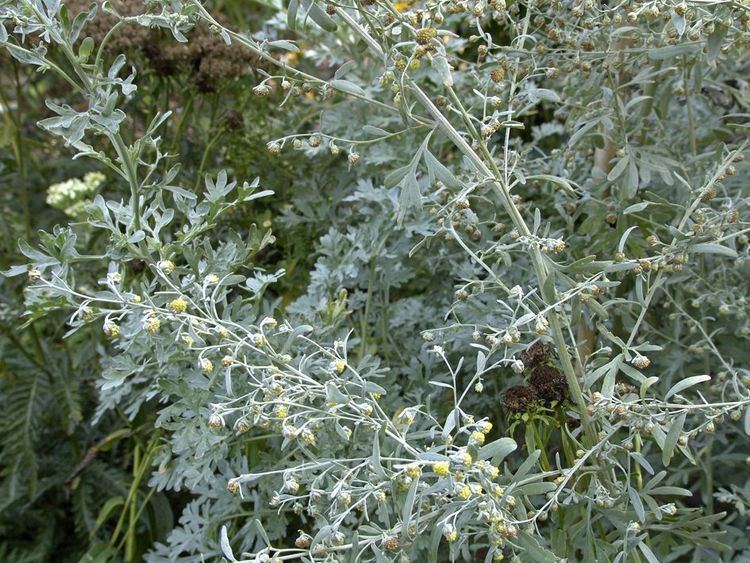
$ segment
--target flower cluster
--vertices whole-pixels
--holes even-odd
[[[46,202],[50,205],[62,211],[71,218],[81,218],[85,212],[85,208],[91,201],[90,197],[101,185],[105,181],[106,177],[102,174],[98,172],[88,172],[82,179],[74,178],[59,183],[51,184],[47,190]]]

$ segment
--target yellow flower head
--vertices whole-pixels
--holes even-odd
[[[155,316],[151,315],[145,319],[144,323],[144,327],[146,331],[150,334],[155,334],[159,331],[161,324],[159,318]]]
[[[120,327],[115,323],[111,321],[106,321],[103,328],[104,332],[108,337],[113,338],[117,338],[120,334]]]
[[[433,472],[437,475],[441,477],[447,477],[450,473],[450,466],[448,462],[435,462],[433,465]]]
[[[468,466],[472,465],[473,461],[472,455],[467,452],[461,452],[457,454],[456,454],[455,458],[458,462],[467,466]]]
[[[421,470],[418,464],[414,463],[409,465],[405,468],[405,474],[412,479],[417,478],[421,475]]]
[[[173,272],[175,268],[175,264],[169,260],[162,260],[157,263],[157,267],[161,270],[166,274],[169,274]]]
[[[175,299],[170,302],[168,306],[170,310],[174,313],[178,314],[183,313],[187,310],[187,303],[184,299],[180,297]]]
[[[466,500],[470,498],[472,492],[470,487],[466,485],[459,485],[456,489],[456,493],[459,498],[463,500]]]
[[[473,443],[480,445],[484,444],[485,440],[485,434],[479,431],[476,431],[472,433],[470,438]]]
[[[445,524],[443,531],[443,536],[448,542],[452,542],[456,541],[458,537],[458,533],[455,527],[451,524]]]

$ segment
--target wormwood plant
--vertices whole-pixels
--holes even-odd
[[[748,188],[744,181],[747,121],[748,7],[741,2],[458,2],[291,2],[256,33],[246,33],[199,1],[153,1],[126,15],[108,3],[74,14],[56,0],[6,0],[0,3],[0,43],[16,60],[57,76],[67,84],[66,100],[46,100],[52,115],[38,125],[107,173],[124,191],[94,196],[81,221],[40,234],[38,244],[20,246],[28,261],[6,273],[25,277],[28,322],[64,309],[70,337],[96,324],[109,342],[100,378],[97,420],[115,409],[131,419],[156,401],[158,430],[139,468],[153,464],[150,487],[190,493],[178,526],[146,556],[150,561],[498,561],[601,561],[742,560],[747,557],[748,361]],[[163,132],[175,115],[151,111],[145,124],[122,109],[137,94],[137,70],[106,48],[118,32],[132,26],[162,28],[190,46],[191,30],[207,28],[232,49],[244,49],[256,64],[251,89],[286,132],[264,140],[277,165],[304,152],[312,176],[301,175],[276,231],[299,229],[315,240],[316,255],[306,287],[279,293],[285,270],[262,260],[279,242],[265,225],[234,228],[228,218],[239,211],[251,215],[281,187],[279,178],[234,179],[228,170],[186,169]],[[97,45],[86,29],[100,8],[115,22]],[[146,500],[127,520],[136,528]],[[250,123],[246,135],[265,135]]]

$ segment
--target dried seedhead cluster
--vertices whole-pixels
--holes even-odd
[[[167,30],[134,25],[125,26],[115,30],[107,37],[110,31],[121,18],[136,17],[144,13],[144,3],[132,0],[113,0],[108,3],[108,9],[116,13],[108,13],[102,9],[104,2],[98,2],[99,9],[86,28],[85,33],[98,46],[107,38],[103,49],[113,57],[123,52],[143,63],[160,77],[186,76],[199,92],[208,93],[216,91],[220,85],[251,74],[255,68],[263,66],[258,57],[243,47],[229,45],[205,24],[199,24],[192,30],[189,42],[177,42]],[[88,10],[92,3],[81,0],[70,0],[66,5],[72,17]],[[229,23],[225,18],[219,17],[224,24]]]

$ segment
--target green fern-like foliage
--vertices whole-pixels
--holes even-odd
[[[96,402],[92,383],[96,361],[95,345],[81,340],[71,344],[76,353],[69,354],[66,347],[36,346],[37,335],[30,329],[18,336],[4,332],[0,387],[0,536],[6,539],[0,552],[0,561],[47,561],[53,557],[61,561],[95,560],[95,556],[117,553],[117,546],[108,546],[122,506],[132,487],[133,476],[128,467],[133,447],[138,447],[138,428],[129,426],[118,416],[103,417],[96,426],[81,421],[92,418]],[[145,507],[135,529],[135,537],[143,536],[141,552],[149,545],[165,535],[171,520],[166,499],[148,494],[143,483],[137,482],[134,496]],[[58,342],[53,335],[45,335],[45,342]],[[155,516],[161,508],[161,519]]]

